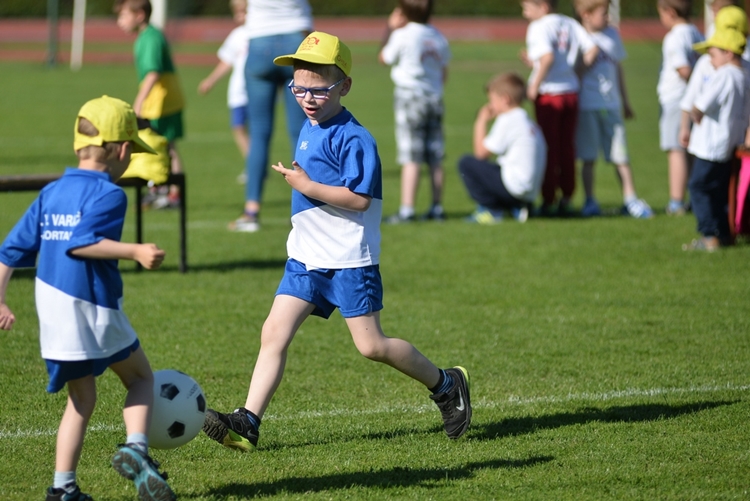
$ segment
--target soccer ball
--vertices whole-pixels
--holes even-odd
[[[179,371],[173,370],[161,370],[154,372],[154,401],[148,438],[150,447],[161,449],[171,449],[184,445],[195,437],[201,430],[204,420],[206,408],[206,401],[202,390],[196,381],[189,376]]]

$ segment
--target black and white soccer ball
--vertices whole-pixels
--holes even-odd
[[[204,420],[207,406],[204,394],[198,383],[188,375],[176,370],[161,370],[154,372],[154,402],[149,433],[149,446],[158,449],[171,449],[184,445],[195,437],[201,430]]]

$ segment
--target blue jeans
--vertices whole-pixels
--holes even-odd
[[[724,162],[714,162],[695,157],[692,167],[689,183],[689,187],[692,209],[697,221],[697,229],[700,234],[707,237],[718,237],[723,243],[731,237],[728,219],[728,201],[729,183],[731,171],[731,160]]]
[[[286,122],[292,153],[296,148],[299,133],[306,116],[286,86],[293,79],[293,68],[289,66],[277,66],[272,62],[276,56],[295,53],[304,36],[300,31],[295,33],[255,38],[250,40],[245,68],[246,86],[248,98],[249,131],[252,143],[246,163],[247,176],[246,191],[246,201],[261,201],[263,187],[269,163],[269,151],[274,122],[274,113],[277,95],[280,89],[285,102]]]
[[[526,201],[517,198],[509,192],[502,181],[501,168],[497,163],[479,159],[470,155],[465,155],[459,160],[458,169],[461,177],[470,196],[477,204],[488,209],[495,214],[501,211],[525,207],[529,205]]]

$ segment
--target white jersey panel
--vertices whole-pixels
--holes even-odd
[[[132,345],[136,340],[136,335],[123,311],[108,308],[68,295],[37,278],[35,284],[35,294],[39,321],[41,354],[44,359],[63,361],[77,361],[106,358]]]
[[[435,28],[430,25],[411,22],[405,26],[392,32],[387,43],[382,50],[383,61],[387,64],[392,65],[391,78],[397,88],[420,90],[426,93],[439,96],[443,96],[443,74],[451,56],[447,39]]]
[[[307,0],[250,0],[248,5],[246,25],[250,39],[269,36],[312,31],[313,27],[312,10]]]
[[[657,88],[658,99],[661,104],[677,102],[682,98],[687,87],[687,82],[681,78],[676,69],[687,66],[693,68],[698,58],[698,54],[692,48],[693,44],[703,41],[703,36],[693,24],[684,23],[676,25],[665,35],[662,45],[662,61]]]
[[[234,28],[227,37],[218,51],[217,55],[221,61],[233,67],[229,80],[227,95],[228,108],[234,108],[245,106],[248,101],[245,82],[244,69],[247,56],[249,35],[245,25]]]

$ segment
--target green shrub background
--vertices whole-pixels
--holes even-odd
[[[439,0],[436,4],[435,15],[458,16],[493,16],[520,17],[520,9],[518,0],[466,0],[462,1],[450,0]],[[319,16],[386,15],[396,5],[396,0],[310,0],[314,13]],[[170,16],[212,16],[229,15],[228,0],[172,0],[169,4]],[[35,17],[46,16],[48,0],[1,0],[0,5],[0,17]],[[629,0],[621,2],[622,17],[641,17],[656,16],[656,0]],[[87,14],[94,16],[110,15],[112,10],[112,0],[87,0]],[[70,16],[73,8],[73,0],[59,0],[60,16]],[[560,4],[560,12],[572,14],[572,1],[562,0]],[[703,2],[694,1],[694,13],[700,13]]]

